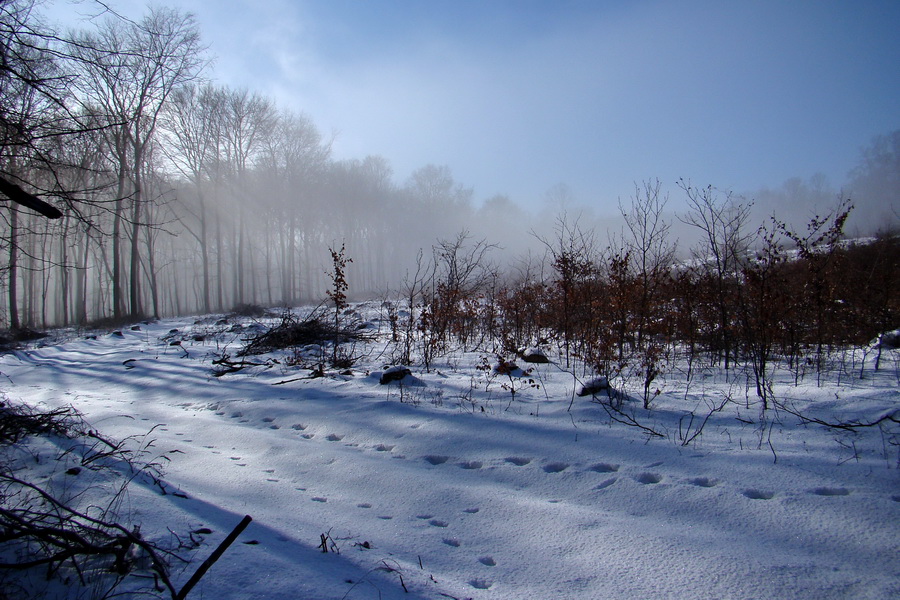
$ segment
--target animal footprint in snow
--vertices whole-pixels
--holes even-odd
[[[301,431],[306,429],[306,425],[300,423],[296,423],[290,427],[294,430]]]
[[[272,417],[265,417],[261,420],[266,423],[270,423],[274,422],[275,419]]]
[[[395,447],[394,445],[380,444],[375,447],[375,451],[382,452],[391,452]]]
[[[469,582],[472,587],[477,589],[486,590],[491,588],[492,583],[486,580],[480,579],[474,579]]]
[[[315,502],[325,503],[327,502],[327,498],[323,497],[312,497],[311,500]]]
[[[484,464],[480,461],[466,461],[459,464],[460,467],[467,470],[474,470],[481,469]]]
[[[744,496],[750,499],[757,499],[768,500],[774,497],[774,492],[765,491],[753,489],[748,489],[743,492]]]
[[[424,457],[423,457],[425,461],[435,466],[440,465],[446,463],[449,459],[449,457],[440,455],[429,455]]]
[[[311,439],[315,438],[315,434],[307,433],[309,434],[302,434],[302,437],[308,440]]]
[[[496,566],[496,561],[490,556],[479,557],[478,561],[482,564],[486,566],[490,566],[491,567]]]
[[[357,504],[358,509],[359,508],[367,509],[372,508],[372,505],[368,503],[361,503]]]
[[[719,482],[715,479],[704,477],[698,477],[690,480],[691,484],[699,487],[710,488],[715,487]]]
[[[530,464],[532,459],[524,457],[508,457],[504,460],[516,466],[524,466]]]
[[[441,541],[445,544],[452,547],[458,547],[462,544],[459,540],[452,538],[445,538]]]
[[[615,464],[605,463],[598,463],[589,468],[591,470],[600,473],[606,473],[617,472],[619,469],[619,465]]]
[[[480,509],[476,507],[472,508],[463,509],[465,510],[462,512],[469,514],[474,514],[478,513]]]
[[[647,472],[639,475],[635,478],[639,483],[644,484],[657,484],[662,480],[662,476],[658,474],[654,473]]]
[[[849,491],[845,488],[818,487],[812,490],[811,489],[811,493],[816,495],[823,496],[845,496],[849,495]]]
[[[329,441],[340,441],[342,440],[344,436],[342,435],[331,433],[333,434],[330,434],[325,438]]]
[[[614,477],[606,480],[601,483],[594,488],[596,490],[600,490],[605,489],[609,487],[614,484],[617,480],[618,479]]]
[[[434,515],[428,514],[423,514],[415,516],[417,519],[424,520],[432,519]]]
[[[565,470],[570,466],[568,463],[560,462],[552,462],[544,465],[543,470],[547,473],[559,473]]]
[[[448,527],[448,523],[445,521],[440,520],[436,519],[433,519],[429,521],[429,525],[440,528],[444,528]]]
[[[237,456],[232,456],[231,455],[230,460],[236,461],[241,459],[241,457]]]

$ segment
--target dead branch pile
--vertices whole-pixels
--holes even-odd
[[[19,406],[0,401],[0,445],[15,444],[28,435],[45,434],[66,435],[74,428],[76,413],[73,408],[68,407],[45,412],[41,412],[24,405]]]
[[[357,327],[341,323],[334,323],[320,311],[314,311],[303,319],[291,312],[283,313],[281,322],[273,327],[248,340],[247,346],[238,352],[238,356],[252,356],[289,348],[294,348],[312,345],[338,344],[369,339],[370,335]]]

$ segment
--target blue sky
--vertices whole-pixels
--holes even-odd
[[[197,15],[206,42],[217,59],[212,75],[223,84],[252,88],[273,97],[280,106],[307,113],[326,135],[336,132],[335,157],[360,158],[373,153],[389,159],[399,184],[416,168],[430,163],[449,166],[459,182],[474,188],[476,201],[501,193],[526,207],[538,207],[549,187],[565,182],[578,202],[609,212],[632,194],[635,182],[658,178],[671,190],[679,177],[743,193],[780,185],[785,179],[822,173],[838,189],[872,137],[900,127],[900,1],[692,1],[380,0],[180,0],[177,4]],[[127,14],[139,13],[143,2],[112,1]]]

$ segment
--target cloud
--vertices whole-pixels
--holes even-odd
[[[535,204],[554,183],[567,182],[578,200],[611,207],[632,192],[634,181],[658,177],[670,186],[679,176],[742,192],[825,171],[838,185],[872,136],[898,128],[900,85],[892,75],[900,61],[900,5],[893,3],[752,3],[653,1],[618,4],[587,2],[377,2],[270,0],[185,0],[179,5],[196,13],[207,41],[219,58],[214,75],[225,84],[250,88],[273,97],[279,105],[307,113],[325,134],[338,131],[335,151],[340,159],[379,153],[390,161],[400,182],[415,169],[429,163],[449,165],[460,182],[474,187],[477,199],[507,193],[514,201]]]

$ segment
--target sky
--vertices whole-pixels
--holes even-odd
[[[399,185],[425,164],[448,165],[457,181],[473,189],[476,202],[501,193],[527,208],[539,207],[553,187],[564,183],[574,200],[602,212],[633,196],[635,183],[656,179],[672,190],[679,178],[740,193],[781,185],[786,179],[824,174],[831,185],[839,189],[873,137],[900,129],[900,1],[808,1],[638,0],[634,1],[440,0],[179,0],[177,5],[197,16],[205,42],[216,59],[210,74],[221,84],[252,89],[272,97],[279,106],[307,114],[326,136],[335,135],[334,156],[339,159],[381,155],[390,162]],[[133,0],[111,1],[128,16],[140,15],[147,4]]]

